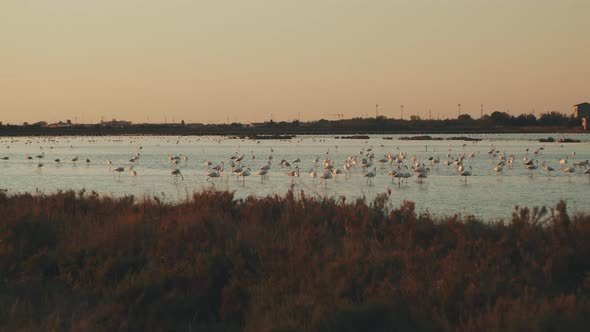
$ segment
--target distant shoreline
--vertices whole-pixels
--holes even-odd
[[[129,127],[119,128],[94,126],[90,127],[75,126],[66,128],[49,128],[25,126],[6,126],[0,127],[0,136],[125,136],[129,135],[162,136],[236,136],[242,138],[256,138],[256,136],[284,136],[307,135],[410,135],[437,134],[503,134],[522,133],[553,134],[557,133],[570,134],[589,133],[579,128],[557,127],[553,126],[543,127],[538,126],[530,127],[509,127],[475,128],[466,127],[445,129],[441,128],[372,129],[366,128],[252,128],[238,128],[222,125],[212,125],[197,128],[190,125],[134,125]]]

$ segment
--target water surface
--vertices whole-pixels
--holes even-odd
[[[436,215],[471,214],[490,220],[509,217],[516,206],[554,206],[557,201],[565,199],[571,212],[588,211],[589,175],[583,175],[584,168],[578,168],[576,174],[571,175],[561,172],[559,160],[567,158],[569,167],[575,162],[590,159],[590,134],[567,134],[568,138],[581,139],[582,143],[539,143],[538,139],[550,136],[561,138],[561,134],[483,134],[469,136],[483,139],[478,142],[452,141],[401,141],[398,135],[373,135],[367,140],[351,140],[337,139],[332,136],[300,136],[291,140],[246,140],[223,137],[185,136],[179,137],[131,136],[81,137],[0,137],[0,158],[7,156],[10,160],[0,160],[0,187],[11,192],[39,192],[50,193],[59,190],[84,189],[110,195],[158,196],[168,201],[183,200],[193,192],[209,188],[226,189],[235,192],[236,198],[252,195],[284,194],[292,185],[295,190],[320,197],[344,197],[348,200],[364,197],[371,200],[378,194],[391,190],[390,203],[396,207],[406,200],[414,201],[419,211],[428,211]],[[318,174],[322,172],[322,161],[327,158],[333,161],[334,167],[342,169],[346,158],[353,155],[359,160],[368,153],[368,148],[375,155],[374,164],[378,175],[368,183],[359,164],[351,170],[349,177],[343,174],[328,181],[327,185],[309,176],[309,170],[314,167],[313,159],[318,156],[320,160],[315,169]],[[403,152],[407,155],[403,165],[411,166],[415,162],[424,162],[431,172],[421,185],[415,176],[409,179],[407,185],[399,186],[397,181],[386,175],[393,165],[385,164],[382,169],[377,161],[388,154],[398,154]],[[243,184],[231,175],[230,157],[244,154],[243,165],[253,171]],[[442,161],[456,158],[461,154],[465,155],[464,167],[471,166],[473,175],[465,182],[454,166],[442,166]],[[205,161],[210,161],[214,165],[224,162],[225,170],[221,178],[207,181]],[[290,162],[299,157],[300,179],[287,177],[288,168],[280,167],[280,161],[284,159]],[[503,173],[498,175],[492,171],[502,155],[514,155],[514,168],[505,167]],[[262,182],[256,171],[267,162],[272,155],[272,164],[268,177]],[[524,157],[537,160],[539,167],[532,173],[522,164]],[[557,170],[548,176],[541,167],[543,161]],[[185,180],[175,179],[170,173],[175,168],[180,168]],[[430,157],[440,157],[441,163],[437,167],[429,162]],[[173,166],[168,156],[181,156],[179,163]],[[119,175],[112,170],[117,167],[124,167],[125,171]],[[131,177],[129,171],[132,164],[138,177]],[[135,162],[128,161],[138,153],[140,158]],[[494,155],[488,153],[492,147],[500,152]],[[431,135],[445,138],[452,135]],[[77,156],[78,162],[70,161]],[[385,141],[383,137],[394,137]]]

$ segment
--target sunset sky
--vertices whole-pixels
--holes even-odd
[[[66,120],[90,123],[114,118],[136,122],[241,122],[273,120],[277,121],[335,119],[338,113],[346,117],[375,116],[375,104],[380,104],[380,115],[399,118],[402,103],[405,117],[412,115],[456,118],[458,102],[462,104],[462,112],[479,118],[481,103],[486,111],[509,110],[514,115],[535,110],[536,114],[551,110],[570,113],[572,104],[590,100],[590,0],[406,0],[264,0],[231,1],[165,0],[1,0],[0,8],[0,121],[13,123]]]

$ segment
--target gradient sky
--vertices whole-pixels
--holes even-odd
[[[403,103],[405,119],[414,114],[427,118],[430,109],[433,117],[457,117],[457,103],[462,103],[462,112],[479,118],[481,103],[486,111],[509,110],[514,115],[535,110],[536,114],[551,110],[570,113],[572,104],[590,100],[590,1],[586,0],[406,0],[263,0],[234,1],[162,0],[0,0],[0,121],[14,123],[71,119],[77,122],[95,122],[114,118],[142,122],[221,122],[278,121],[332,119],[339,113],[348,118],[375,114],[375,104],[380,104],[380,115],[398,118]]]

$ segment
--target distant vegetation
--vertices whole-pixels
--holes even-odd
[[[294,194],[237,200],[230,192],[204,191],[177,205],[167,204],[156,197],[143,199],[100,197],[94,193],[63,192],[51,195],[0,195],[0,330],[11,331],[114,331],[118,330],[209,331],[586,331],[590,324],[590,215],[568,215],[564,202],[551,209],[516,209],[511,220],[491,224],[469,217],[435,218],[427,214],[417,215],[412,202],[404,202],[400,207],[391,208],[387,194],[380,195],[372,202],[313,198]]]
[[[409,120],[392,119],[382,116],[375,118],[359,118],[335,120],[323,120],[308,122],[293,121],[289,122],[284,121],[278,122],[270,121],[248,125],[238,123],[224,124],[186,124],[182,121],[174,124],[118,124],[122,122],[85,125],[64,123],[64,127],[48,128],[45,122],[39,122],[35,124],[13,125],[8,124],[0,125],[0,135],[92,135],[137,134],[187,135],[233,135],[244,136],[266,134],[339,134],[364,133],[452,133],[475,132],[485,133],[520,132],[548,132],[581,130],[581,122],[571,116],[555,112],[544,113],[538,118],[531,114],[522,114],[515,117],[505,112],[496,111],[479,119],[474,119],[466,114],[460,115],[457,119],[429,120],[422,119],[418,116],[411,116]]]

